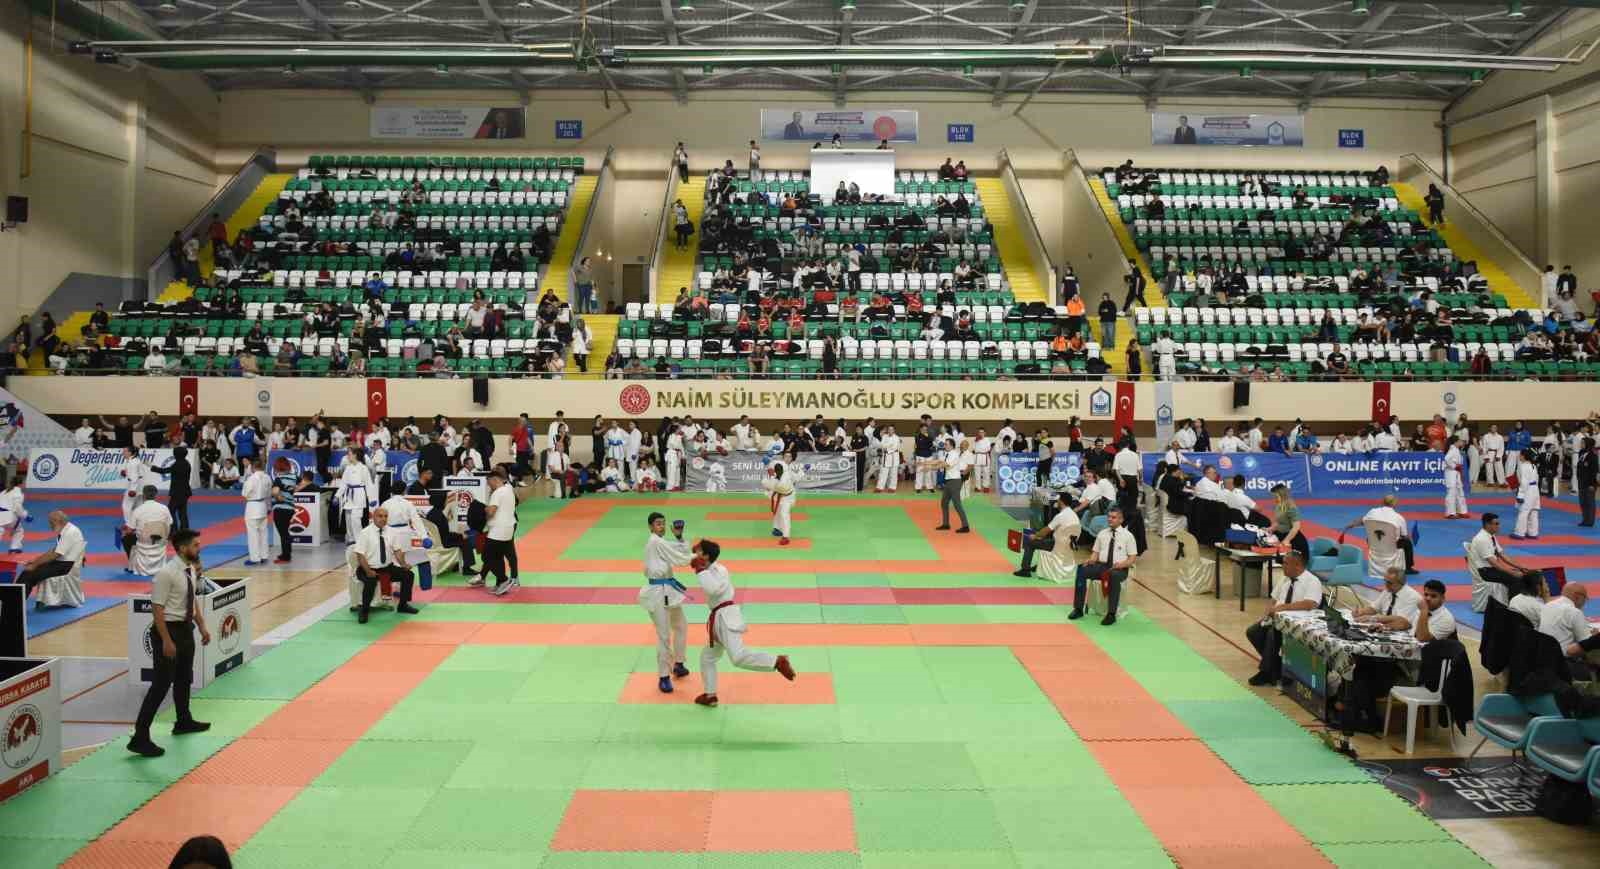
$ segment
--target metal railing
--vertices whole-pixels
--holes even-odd
[[[1012,211],[1021,213],[1027,220],[1018,222],[1024,227],[1030,252],[1034,260],[1032,264],[1036,274],[1045,279],[1044,293],[1047,302],[1055,300],[1058,281],[1057,271],[1049,256],[1048,248],[1034,218],[1032,211],[1028,206],[1023,190],[1007,150],[1002,147],[997,156],[997,161],[1001,174],[1002,183],[1013,198]]]
[[[277,171],[277,153],[274,147],[261,146],[250,156],[234,174],[207,202],[181,231],[181,237],[187,238],[203,230],[208,225],[211,213],[231,215],[250,197],[265,177]],[[147,292],[153,301],[178,274],[167,246],[163,248],[146,269]]]
[[[672,208],[680,181],[675,159],[669,162],[664,188],[664,194],[658,217],[658,223],[646,281],[646,298],[652,300],[656,298],[656,291],[665,252],[665,246],[668,233],[672,231]]]
[[[1451,195],[1452,201],[1446,203],[1446,209],[1457,208],[1467,211],[1485,228],[1492,237],[1501,244],[1512,257],[1533,276],[1534,285],[1531,289],[1536,290],[1540,269],[1502,229],[1485,213],[1472,204],[1467,196],[1452,186],[1417,153],[1408,153],[1400,156],[1396,179],[1406,176],[1407,163],[1429,181]]]
[[[615,146],[608,146],[597,174],[597,180],[595,188],[591,195],[590,202],[571,260],[568,264],[567,285],[567,296],[569,300],[574,298],[575,286],[573,276],[576,266],[586,255],[587,244],[598,208],[598,204],[609,172],[615,174],[612,166]],[[567,202],[570,213],[571,200]]]

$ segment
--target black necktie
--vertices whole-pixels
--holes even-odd
[[[1387,609],[1385,615],[1392,615],[1395,606],[1397,595],[1395,594],[1391,594],[1391,598]]]
[[[1285,599],[1280,603],[1287,605],[1293,598],[1296,579],[1290,577],[1286,592]]]
[[[380,569],[386,566],[387,549],[382,530],[379,530],[378,534],[379,540],[378,567]]]

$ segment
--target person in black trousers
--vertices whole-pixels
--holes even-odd
[[[371,603],[381,579],[385,577],[401,587],[395,612],[403,614],[415,614],[419,612],[411,605],[414,576],[404,565],[404,553],[391,548],[385,534],[388,523],[388,512],[381,505],[371,511],[371,520],[356,539],[357,577],[362,584],[362,590],[358,623],[368,622]]]
[[[186,529],[191,527],[186,505],[192,496],[191,477],[193,468],[187,459],[188,451],[185,447],[174,447],[173,452],[173,460],[166,468],[155,469],[157,473],[170,478],[168,506],[175,522],[175,530]]]
[[[1580,527],[1594,527],[1596,518],[1596,486],[1600,479],[1600,458],[1596,454],[1594,438],[1584,438],[1575,469],[1581,513]]]
[[[1122,308],[1124,314],[1133,307],[1135,300],[1141,306],[1148,306],[1145,296],[1147,282],[1137,262],[1130,260],[1129,264],[1131,271],[1125,278],[1127,286],[1127,292]]]
[[[857,489],[858,492],[863,491],[864,485],[866,462],[867,457],[866,452],[869,442],[861,425],[856,423],[849,444],[849,449],[854,454]]]
[[[156,714],[170,689],[176,710],[173,736],[206,731],[211,725],[194,719],[189,705],[195,651],[194,634],[198,629],[202,645],[208,645],[212,638],[197,604],[196,589],[201,579],[199,532],[185,528],[172,534],[171,541],[177,556],[166,564],[154,577],[151,603],[153,620],[147,638],[153,657],[153,679],[139,710],[128,750],[145,757],[160,757],[165,751],[151,740],[150,730]]]

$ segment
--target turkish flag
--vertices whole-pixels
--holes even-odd
[[[368,424],[369,428],[388,416],[386,378],[372,378],[367,380]]]
[[[1372,385],[1371,414],[1372,423],[1386,426],[1392,413],[1391,406],[1391,383],[1384,381],[1374,381]]]
[[[1120,436],[1124,430],[1132,430],[1134,425],[1135,385],[1132,381],[1118,381],[1116,385],[1115,410],[1116,436]]]
[[[181,377],[179,381],[179,404],[178,413],[180,417],[189,414],[198,414],[198,377]]]

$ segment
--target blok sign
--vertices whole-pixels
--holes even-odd
[[[975,125],[968,123],[952,123],[947,125],[947,142],[954,144],[970,144],[975,142]]]
[[[1340,129],[1338,132],[1338,147],[1343,148],[1364,148],[1364,129]]]
[[[555,138],[559,140],[581,140],[583,136],[583,120],[555,120]]]

